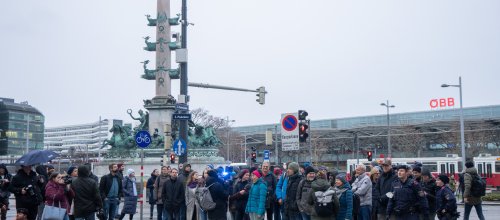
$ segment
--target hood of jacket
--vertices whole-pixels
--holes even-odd
[[[208,176],[206,180],[206,184],[205,184],[207,187],[214,183],[219,182],[219,181],[218,177]]]
[[[329,188],[331,187],[329,181],[328,181],[325,179],[316,179],[316,180],[312,182],[311,186],[314,191],[325,191]]]
[[[478,173],[477,169],[474,167],[470,167],[472,168],[466,168],[465,173],[468,173],[472,175],[477,175]]]
[[[90,175],[90,171],[88,166],[84,165],[80,165],[78,168],[78,177],[89,177]]]
[[[3,175],[7,176],[9,173],[9,172],[5,164],[1,163],[3,164],[0,164],[0,168],[3,168],[5,170],[5,174]]]
[[[45,165],[38,165],[35,169],[36,173],[38,173],[40,175],[46,176],[48,175],[46,171],[47,171],[47,169]]]

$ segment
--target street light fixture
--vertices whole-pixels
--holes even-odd
[[[459,84],[457,85],[443,84],[440,86],[444,88],[451,87],[457,87],[459,88],[460,104],[460,134],[461,138],[462,164],[462,170],[465,170],[465,164],[466,158],[465,149],[464,130],[464,121],[463,112],[462,93],[462,85],[461,76],[459,76]]]
[[[387,130],[388,134],[387,134],[388,152],[388,158],[392,158],[391,146],[390,129],[390,114],[389,109],[391,108],[395,108],[395,106],[394,105],[390,105],[388,100],[387,99],[386,103],[382,103],[379,105],[384,106],[387,108]]]

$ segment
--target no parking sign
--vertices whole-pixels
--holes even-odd
[[[282,114],[281,121],[281,133],[282,147],[282,151],[286,151],[299,150],[300,143],[299,142],[299,135],[298,124],[297,113],[284,113],[286,114]]]

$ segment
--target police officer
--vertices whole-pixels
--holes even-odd
[[[419,215],[420,213],[424,214],[424,220],[429,220],[429,212],[427,200],[425,197],[425,194],[421,188],[420,184],[411,178],[408,177],[409,167],[405,165],[401,165],[397,167],[397,172],[398,178],[392,183],[392,187],[393,191],[388,193],[389,200],[386,212],[387,214],[386,219],[407,220],[419,220]]]
[[[439,175],[436,181],[436,185],[440,188],[436,196],[436,212],[439,220],[454,220],[458,219],[459,215],[457,208],[456,199],[453,192],[449,186],[449,178],[445,175]]]

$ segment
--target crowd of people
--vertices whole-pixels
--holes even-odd
[[[374,162],[369,167],[359,163],[352,174],[331,172],[325,167],[301,166],[295,162],[288,163],[285,168],[272,166],[267,161],[258,166],[240,170],[237,168],[224,175],[219,168],[209,165],[200,173],[192,170],[190,164],[179,164],[176,169],[165,165],[159,170],[154,169],[146,185],[148,190],[147,199],[150,205],[150,220],[156,211],[157,220],[225,220],[229,218],[236,220],[319,220],[335,219],[340,220],[394,220],[428,220],[432,219],[449,220],[458,219],[461,214],[457,212],[456,189],[462,188],[465,205],[464,219],[468,220],[472,207],[475,207],[479,219],[483,220],[481,198],[471,191],[473,179],[478,177],[477,170],[472,162],[467,162],[462,184],[457,187],[455,181],[450,182],[450,176],[440,175],[434,178],[430,171],[423,168],[421,164],[393,166],[390,159]],[[126,169],[124,164],[109,164],[109,173],[99,178],[91,172],[91,168],[89,164],[69,168],[65,173],[57,173],[52,166],[40,165],[33,171],[31,166],[22,166],[14,177],[10,174],[3,163],[0,167],[0,200],[1,220],[5,220],[11,193],[15,196],[17,219],[47,219],[48,207],[57,207],[64,210],[61,219],[66,220],[123,219],[127,215],[131,220],[137,212],[138,198],[142,185],[137,183],[134,169]],[[120,203],[124,203],[120,211]]]

